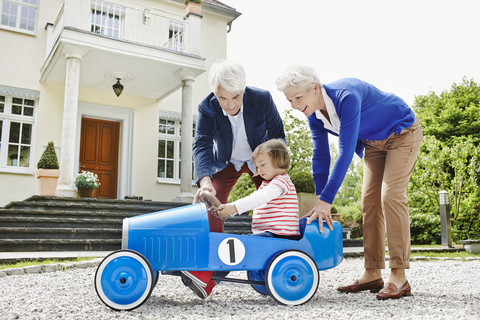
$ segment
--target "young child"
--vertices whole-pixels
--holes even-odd
[[[253,152],[252,159],[257,168],[256,174],[265,179],[259,189],[248,196],[231,203],[220,205],[215,214],[222,219],[254,209],[252,220],[252,231],[254,236],[275,237],[294,239],[298,239],[300,235],[299,228],[299,211],[296,190],[286,171],[290,165],[290,156],[285,142],[281,139],[273,139],[260,144]],[[213,272],[188,272],[184,271],[181,273],[191,280],[189,286],[200,298],[206,298],[217,283],[211,279]]]
[[[272,139],[258,146],[254,151],[252,155],[252,159],[257,167],[256,175],[260,175],[265,180],[258,190],[247,196],[232,203],[224,204],[219,207],[217,213],[220,218],[225,219],[236,214],[240,214],[254,209],[252,220],[252,231],[254,235],[261,236],[295,238],[299,236],[299,212],[297,194],[294,186],[286,172],[290,165],[290,156],[286,145],[284,141],[280,139]]]

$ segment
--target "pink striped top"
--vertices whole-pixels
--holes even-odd
[[[274,177],[271,181],[264,181],[259,188],[259,191],[267,186],[267,185],[272,184],[284,190],[282,195],[253,210],[252,225],[253,234],[268,231],[280,235],[296,236],[299,235],[299,213],[298,200],[295,187],[286,173]]]

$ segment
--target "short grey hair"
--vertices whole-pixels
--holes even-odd
[[[246,84],[246,74],[244,69],[242,65],[237,62],[230,60],[224,60],[214,63],[211,67],[209,73],[209,83],[211,88],[214,93],[217,93],[218,87],[220,86],[224,89],[232,93],[239,93],[245,90]]]
[[[323,86],[319,79],[317,74],[313,68],[306,66],[302,66],[294,65],[288,67],[285,71],[276,78],[276,85],[279,91],[284,92],[287,88],[292,87],[299,88],[303,90],[308,90],[312,88],[314,83],[318,83],[319,87],[322,88]]]

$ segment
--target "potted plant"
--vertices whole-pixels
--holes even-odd
[[[315,191],[315,187],[312,174],[309,172],[301,171],[297,171],[289,174],[292,182],[295,186],[297,194],[299,206],[299,212],[300,218],[306,214],[315,206],[316,200]]]
[[[201,15],[201,10],[202,0],[186,0],[184,1],[185,7],[185,14],[187,15],[191,13],[193,14],[200,15]]]
[[[42,155],[37,165],[38,170],[37,172],[37,176],[39,183],[39,194],[42,196],[55,196],[56,187],[60,174],[59,165],[53,141],[49,141],[47,146]]]
[[[299,216],[301,217],[307,214],[310,210],[314,208],[317,200],[315,193],[315,185],[313,180],[313,176],[311,172],[298,171],[290,174],[290,177],[296,189],[299,206]],[[337,209],[332,206],[331,213],[333,219],[340,222],[340,214],[337,213]]]
[[[95,192],[100,185],[100,183],[98,177],[95,173],[87,171],[82,171],[76,177],[74,183],[77,189],[80,196],[81,197],[94,197],[95,193]]]

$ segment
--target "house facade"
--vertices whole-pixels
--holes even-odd
[[[192,148],[197,104],[210,92],[206,72],[213,62],[226,58],[227,33],[240,13],[219,1],[203,0],[200,12],[181,0],[0,0],[0,206],[38,194],[36,164],[49,141],[54,141],[60,165],[60,176],[56,192],[57,196],[76,197],[77,193],[73,182],[79,170],[93,171],[99,176],[101,185],[97,192],[99,198],[122,199],[126,196],[140,196],[150,200],[191,202],[194,190],[193,181]],[[114,84],[123,89],[118,96],[113,89]]]

